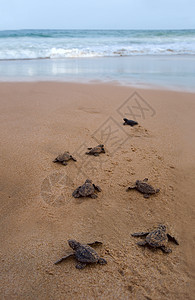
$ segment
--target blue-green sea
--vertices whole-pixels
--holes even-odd
[[[195,89],[195,30],[9,30],[5,31],[0,31],[0,81],[20,81],[49,80],[74,81],[88,81],[92,80],[109,81],[118,80],[120,83],[138,85],[152,85],[191,90]]]

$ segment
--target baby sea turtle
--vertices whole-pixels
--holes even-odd
[[[124,121],[123,125],[130,125],[132,128],[134,125],[138,125],[138,122],[131,120],[129,120],[125,118],[123,119]]]
[[[71,160],[72,159],[74,161],[78,161],[68,152],[64,152],[64,153],[59,155],[53,162],[55,163],[58,162],[64,165],[67,165],[67,161]]]
[[[89,155],[99,156],[100,153],[105,153],[104,145],[101,144],[93,148],[89,148],[87,149],[91,151],[87,152],[85,153]]]
[[[59,260],[54,263],[57,264],[70,257],[74,257],[79,263],[76,266],[77,269],[83,269],[85,268],[87,264],[94,263],[98,263],[102,265],[107,264],[107,261],[104,259],[99,257],[99,256],[95,250],[91,247],[89,246],[101,245],[102,243],[97,241],[92,243],[88,243],[87,245],[84,245],[80,243],[75,240],[68,240],[69,246],[75,251],[63,257]]]
[[[72,192],[73,197],[77,198],[82,197],[86,197],[97,198],[97,195],[95,194],[95,190],[98,190],[96,191],[101,192],[101,188],[100,187],[95,185],[96,184],[93,184],[91,180],[87,179],[83,185],[78,187],[73,193]]]
[[[137,243],[140,246],[144,246],[148,245],[155,248],[160,248],[163,252],[168,253],[172,252],[172,250],[168,248],[167,247],[168,240],[172,241],[173,242],[178,245],[179,245],[178,241],[172,236],[168,233],[166,232],[167,230],[165,225],[159,225],[158,228],[150,232],[144,232],[136,233],[132,234],[132,236],[137,237],[142,237],[146,236],[145,240],[141,241]]]
[[[155,189],[150,185],[147,183],[146,183],[148,180],[148,178],[145,178],[143,181],[139,180],[136,181],[134,186],[130,187],[127,188],[127,191],[131,189],[135,189],[141,193],[144,194],[144,198],[149,198],[151,194],[159,193],[160,189]]]

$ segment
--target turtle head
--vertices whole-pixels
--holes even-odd
[[[105,146],[103,144],[99,144],[98,147],[103,148]]]
[[[80,245],[80,243],[75,240],[68,240],[68,243],[70,247],[74,250],[76,250]]]
[[[123,118],[123,119],[126,123],[128,120],[127,118]]]
[[[84,182],[87,183],[92,183],[92,180],[88,179]]]
[[[166,232],[166,226],[161,224],[159,224],[158,229],[160,229],[162,231]]]

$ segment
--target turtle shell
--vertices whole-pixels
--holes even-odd
[[[90,196],[88,195],[94,194],[95,190],[95,189],[91,181],[87,180],[79,189],[79,193],[80,195],[85,197],[86,196]]]
[[[158,247],[165,246],[167,244],[168,240],[166,232],[160,229],[158,229],[153,231],[147,235],[146,240],[149,245],[153,247]]]
[[[98,153],[101,153],[103,148],[103,146],[97,146],[93,148],[88,152],[92,154]]]
[[[75,256],[76,258],[79,262],[92,263],[97,263],[99,259],[99,257],[97,253],[94,249],[87,245],[81,245],[80,248],[79,246],[75,252]]]
[[[136,182],[136,189],[140,192],[144,194],[155,194],[156,192],[156,190],[150,185],[145,182],[138,180]]]
[[[59,155],[56,159],[56,160],[60,162],[67,161],[72,157],[70,156],[69,152],[65,152],[65,153]]]

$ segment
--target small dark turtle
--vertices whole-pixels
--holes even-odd
[[[138,123],[138,122],[131,120],[129,120],[125,118],[123,119],[124,121],[123,125],[130,125],[132,127],[139,124]]]
[[[65,153],[61,154],[53,161],[54,163],[58,162],[64,165],[67,165],[67,161],[71,160],[72,159],[74,161],[78,161],[73,157],[71,156],[69,152],[63,152]]]
[[[107,261],[104,259],[99,257],[99,256],[95,250],[91,247],[89,246],[101,245],[102,243],[97,241],[92,243],[88,243],[87,245],[84,245],[80,243],[75,240],[68,240],[69,246],[75,251],[63,257],[59,260],[54,263],[57,264],[70,257],[74,257],[79,263],[76,266],[77,269],[81,269],[85,268],[87,264],[94,263],[98,263],[102,265],[107,264]]]
[[[90,149],[90,151],[85,153],[85,154],[90,155],[99,156],[100,153],[105,153],[104,145],[101,144],[93,148],[88,148],[89,151]]]
[[[137,243],[140,246],[144,246],[148,245],[155,248],[160,248],[163,252],[168,253],[172,252],[172,250],[168,248],[167,247],[168,240],[169,240],[173,242],[178,245],[179,245],[178,241],[172,236],[166,232],[167,230],[165,225],[159,225],[158,228],[150,232],[144,232],[136,233],[132,234],[132,236],[137,237],[142,237],[146,236],[145,240],[141,241]]]
[[[73,193],[72,192],[73,197],[77,198],[82,197],[86,197],[97,198],[97,195],[95,194],[95,190],[98,190],[96,191],[101,192],[101,188],[100,187],[93,184],[91,180],[87,179],[83,185],[78,187]]]
[[[131,189],[135,189],[141,193],[144,194],[144,198],[149,198],[151,194],[159,193],[160,189],[155,189],[150,185],[147,183],[146,183],[148,180],[148,178],[145,178],[143,181],[139,180],[136,181],[134,186],[130,187],[127,188],[127,191]]]

